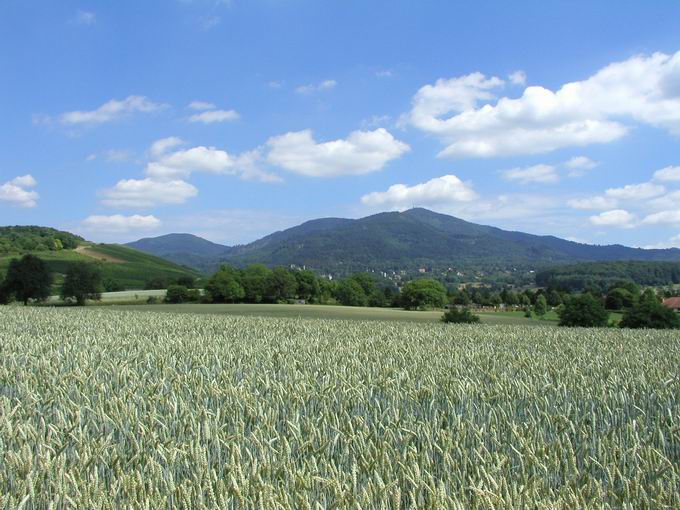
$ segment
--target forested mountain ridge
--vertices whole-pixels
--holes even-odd
[[[242,266],[254,263],[263,263],[270,266],[303,266],[322,272],[341,274],[367,270],[417,270],[421,268],[454,268],[462,270],[496,270],[537,269],[570,262],[631,260],[652,261],[680,261],[680,249],[647,250],[616,245],[603,246],[582,244],[550,236],[542,236],[504,230],[490,226],[480,225],[425,209],[416,208],[401,212],[386,212],[358,219],[327,218],[312,220],[295,227],[271,234],[249,244],[227,248],[220,254],[194,252],[195,264],[188,264],[206,271],[215,270],[222,262]],[[151,252],[162,257],[161,252]]]

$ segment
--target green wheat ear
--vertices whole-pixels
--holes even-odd
[[[0,307],[0,509],[94,508],[301,509],[679,508],[680,500],[678,417],[680,413],[680,338],[673,332],[455,325],[254,318],[119,311],[97,308],[71,309]]]

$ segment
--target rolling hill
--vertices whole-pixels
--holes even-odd
[[[365,270],[416,270],[421,267],[443,268],[454,267],[459,269],[491,271],[517,269],[534,269],[572,262],[632,260],[649,261],[680,261],[680,249],[647,250],[616,245],[603,246],[582,244],[550,236],[540,236],[480,225],[420,208],[416,208],[401,212],[386,212],[359,219],[328,218],[309,221],[293,228],[271,234],[250,244],[227,248],[221,253],[193,250],[194,266],[203,270],[214,270],[222,262],[240,266],[252,263],[262,263],[272,266],[293,264],[336,274],[343,274]],[[173,236],[172,253],[182,252],[181,238]],[[161,251],[151,247],[149,252],[163,257]],[[192,241],[193,248],[200,245]],[[131,243],[143,250],[138,243]],[[151,246],[147,239],[145,246]]]
[[[126,245],[131,248],[160,257],[178,264],[199,269],[206,269],[205,265],[211,266],[211,261],[226,257],[231,248],[223,245],[217,244],[191,234],[170,234],[152,238],[144,238]]]
[[[153,279],[174,280],[181,276],[189,276],[196,277],[200,275],[196,270],[178,265],[169,261],[129,247],[113,244],[95,244],[68,233],[44,227],[0,227],[0,275],[4,274],[11,259],[19,257],[27,252],[42,258],[57,276],[54,283],[59,284],[61,280],[60,275],[66,272],[69,265],[75,262],[98,263],[101,268],[103,281],[110,280],[127,289],[142,289],[147,281]],[[59,243],[54,242],[59,239]]]

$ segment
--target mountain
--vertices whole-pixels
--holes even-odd
[[[203,269],[216,269],[221,261],[239,266],[255,263],[287,266],[293,264],[335,274],[343,274],[365,270],[416,270],[423,267],[482,271],[486,272],[541,268],[570,262],[631,260],[652,261],[680,261],[680,249],[647,250],[616,245],[603,246],[582,244],[550,236],[540,236],[504,230],[495,227],[480,225],[420,208],[416,208],[401,212],[386,212],[359,219],[328,218],[309,221],[293,228],[274,233],[252,243],[226,249],[222,254],[192,252],[201,257]]]
[[[58,286],[61,281],[61,275],[65,273],[70,265],[76,262],[99,263],[105,285],[115,283],[118,288],[133,289],[143,289],[147,281],[154,279],[171,281],[183,276],[199,277],[200,273],[190,267],[183,267],[169,261],[129,247],[113,244],[96,244],[69,233],[45,227],[27,226],[0,227],[0,277],[3,276],[12,258],[17,258],[27,253],[32,253],[45,261],[49,269],[57,275],[55,282]]]
[[[232,248],[212,242],[191,234],[170,234],[152,238],[145,238],[126,244],[126,246],[169,260],[178,264],[203,270],[213,267],[216,261],[227,255]]]

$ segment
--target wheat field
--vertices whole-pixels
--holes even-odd
[[[677,333],[615,330],[575,330],[513,326],[454,326],[435,324],[257,318],[85,309],[0,307],[0,509],[89,508],[341,509],[680,508],[680,339]]]

